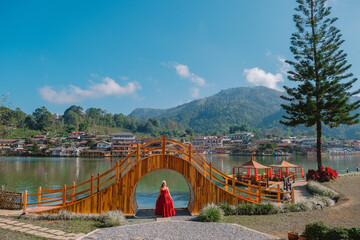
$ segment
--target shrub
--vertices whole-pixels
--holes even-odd
[[[204,222],[216,222],[220,221],[223,217],[224,214],[221,208],[216,205],[212,203],[210,204],[208,204],[200,210],[200,213],[198,217],[198,220]]]
[[[116,211],[110,211],[106,213],[101,215],[102,217],[102,219],[100,220],[105,226],[109,227],[113,226],[117,226],[124,225],[126,220],[122,212],[118,210],[114,210]]]
[[[93,220],[102,222],[104,225],[109,226],[117,226],[121,225],[125,223],[125,218],[122,212],[117,210],[101,214],[102,215],[96,214],[76,214],[72,212],[66,210],[62,210],[57,213],[53,213],[31,214],[27,214],[21,215],[21,218],[29,220]]]
[[[360,228],[351,228],[349,229],[348,230],[348,234],[350,239],[353,239],[360,240]]]
[[[320,240],[324,239],[326,232],[327,234],[328,228],[323,222],[317,222],[315,223],[306,225],[304,234],[308,240]]]
[[[312,169],[309,169],[307,174],[306,175],[306,179],[307,181],[312,180],[323,182],[325,181],[329,181],[330,179],[334,179],[338,178],[338,174],[336,170],[328,167],[321,167],[321,169],[317,169],[316,171]]]
[[[256,205],[255,212],[255,214],[260,215],[265,215],[277,213],[277,209],[273,204],[267,203],[265,204],[260,204]]]
[[[239,204],[235,209],[235,213],[238,215],[254,215],[256,210],[255,209],[256,205],[254,204]]]
[[[234,215],[235,213],[235,206],[229,204],[225,202],[221,202],[223,203],[219,203],[218,206],[223,210],[224,214],[224,215],[228,216],[226,215]]]
[[[336,227],[334,228],[329,228],[324,237],[328,240],[347,240],[349,239],[348,230],[346,228]]]
[[[328,197],[332,199],[338,200],[340,198],[340,194],[329,188],[323,185],[318,182],[311,180],[309,180],[307,186],[308,190],[313,194],[315,195],[315,194]]]
[[[298,206],[294,204],[284,204],[280,207],[282,207],[282,211],[280,211],[286,213],[289,212],[299,212],[300,210]]]
[[[349,228],[337,227],[333,228],[329,227],[322,222],[315,222],[317,223],[309,224],[306,226],[304,234],[308,240],[348,240],[346,239],[359,240],[360,238],[360,228]]]

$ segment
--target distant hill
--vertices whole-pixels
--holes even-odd
[[[230,126],[245,124],[254,130],[263,131],[267,131],[271,128],[271,132],[281,131],[283,133],[289,131],[293,134],[298,134],[315,135],[314,131],[305,127],[293,128],[286,127],[280,124],[279,121],[284,113],[280,105],[285,102],[280,97],[283,93],[276,90],[258,86],[259,87],[240,87],[223,90],[214,95],[190,102],[173,108],[165,109],[161,109],[137,108],[131,113],[139,119],[155,118],[164,123],[169,120],[173,121],[183,128],[191,128],[198,133],[210,134],[216,131],[222,132],[229,130]],[[339,137],[345,136],[351,138],[355,138],[355,132],[360,132],[360,125],[355,125],[350,127],[346,126],[335,129],[324,128],[324,135]]]
[[[280,104],[284,101],[279,97],[282,93],[278,91],[264,87],[240,87],[223,90],[214,95],[187,103],[173,108],[165,109],[143,109],[139,108],[134,110],[131,114],[135,115],[138,119],[154,118],[159,119],[162,123],[169,119],[180,124],[185,128],[191,127],[196,132],[200,132],[211,133],[215,131],[220,131],[228,130],[231,125],[240,125],[245,124],[252,128],[262,128],[266,126],[280,126],[278,121],[281,110]]]

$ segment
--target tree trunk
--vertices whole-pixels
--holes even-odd
[[[318,169],[320,170],[322,166],[322,155],[321,157],[322,149],[322,144],[321,140],[322,134],[322,128],[321,121],[318,121],[316,125],[317,137],[317,161]]]

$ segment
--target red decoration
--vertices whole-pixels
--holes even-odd
[[[255,181],[257,181],[258,180],[257,169],[255,169]]]
[[[306,180],[314,180],[322,182],[327,181],[328,181],[331,179],[335,179],[339,176],[338,175],[337,171],[328,167],[321,167],[320,171],[318,168],[316,171],[312,169],[309,169],[307,174],[306,175]]]
[[[270,179],[274,178],[273,177],[272,167],[271,169],[270,167]]]
[[[278,171],[279,175],[279,179],[281,179],[282,175],[281,177],[281,169],[279,167]]]
[[[301,173],[301,177],[304,178],[303,168],[300,169]]]

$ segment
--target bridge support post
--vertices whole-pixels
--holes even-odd
[[[138,142],[137,146],[136,161],[135,165],[136,164],[138,164],[140,160],[140,145]]]
[[[280,186],[278,183],[277,188],[277,202],[280,203],[281,202],[280,199]]]
[[[41,186],[39,186],[38,189],[38,206],[40,206],[41,202]]]
[[[291,188],[291,203],[293,203],[294,205],[295,201],[294,194],[294,190],[295,189]]]
[[[116,161],[115,177],[115,181],[117,184],[118,180],[119,176],[118,177],[119,173],[119,161]]]
[[[210,162],[209,171],[209,178],[211,182],[212,180],[212,162]]]
[[[165,151],[166,139],[164,134],[162,137],[162,156],[166,155],[165,154]]]
[[[232,185],[232,191],[234,195],[235,193],[235,174],[233,174]]]
[[[226,171],[225,176],[226,176],[225,179],[225,190],[228,191],[228,177],[227,179],[228,174]]]
[[[261,203],[262,201],[261,197],[261,193],[262,189],[261,190],[261,185],[259,182],[258,187],[258,203]]]
[[[23,197],[24,195],[23,206],[23,212],[25,213],[27,209],[27,204],[28,198],[27,189],[26,191],[25,189],[24,193]]]
[[[63,196],[63,201],[62,205],[65,206],[66,204],[66,185],[63,185],[63,194],[62,198]]]
[[[97,180],[97,192],[101,191],[100,190],[100,174],[98,171]]]
[[[93,174],[91,174],[91,181],[90,185],[91,195],[93,195],[94,191],[93,187],[93,183],[94,179],[93,178]]]
[[[189,161],[191,164],[192,147],[190,142],[188,150],[188,155]]]
[[[76,186],[75,182],[73,182],[72,187],[72,202],[76,201],[75,200],[75,184]]]

